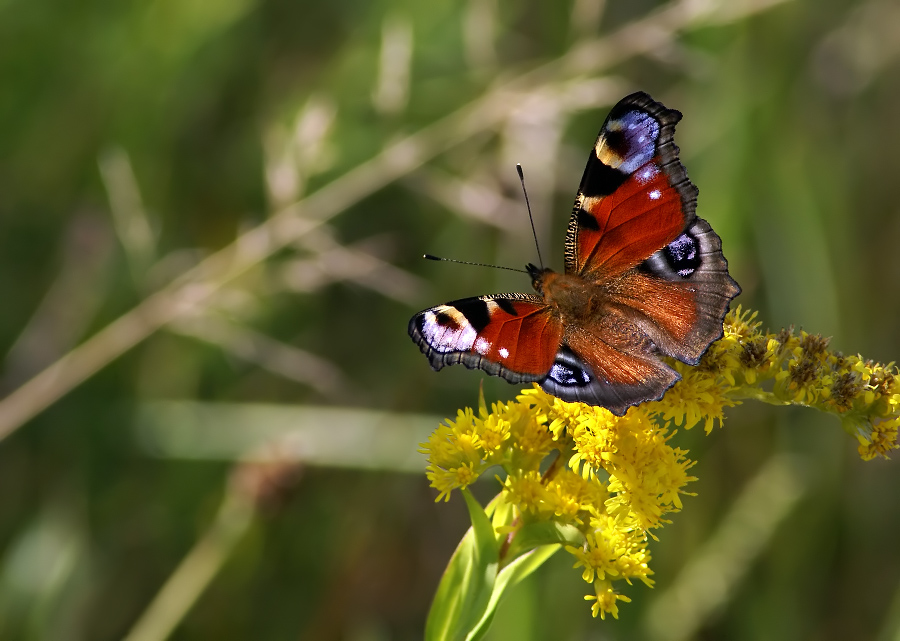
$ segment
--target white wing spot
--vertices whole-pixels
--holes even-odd
[[[478,337],[475,341],[474,345],[475,351],[482,355],[486,355],[490,350],[491,346],[491,342],[482,337]]]
[[[499,352],[500,356],[505,359],[509,356],[509,351],[504,347],[500,347]]]
[[[645,184],[655,178],[658,173],[658,169],[653,164],[649,164],[635,174],[637,179],[641,184]]]
[[[661,196],[661,192],[658,190],[653,190],[648,193],[650,200],[658,200]]]
[[[443,353],[458,351],[470,351],[478,334],[462,313],[452,306],[442,305],[425,312],[422,327],[422,331],[429,345],[433,350]],[[440,323],[437,318],[440,313],[452,318],[457,327],[449,327]]]

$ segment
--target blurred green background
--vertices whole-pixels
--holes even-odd
[[[3,351],[0,460],[0,639],[96,639],[176,639],[418,640],[437,579],[468,523],[461,499],[435,506],[416,447],[440,418],[475,402],[481,374],[455,367],[434,375],[405,333],[409,316],[420,308],[464,296],[529,289],[521,274],[422,261],[422,252],[520,267],[536,257],[513,165],[523,163],[546,263],[561,267],[563,231],[588,151],[610,105],[637,88],[685,114],[675,137],[699,194],[699,213],[715,227],[743,293],[738,300],[774,330],[790,324],[833,337],[832,347],[886,362],[899,357],[900,153],[900,7],[895,0],[783,2],[769,0],[652,2],[462,0],[458,2],[233,0],[52,3],[41,0],[2,0],[0,4],[0,338]],[[853,442],[830,416],[749,404],[730,410],[724,430],[680,432],[673,441],[699,461],[685,508],[652,546],[657,588],[631,587],[619,621],[592,621],[581,576],[561,554],[503,602],[491,639],[900,639],[900,473],[894,461],[860,462]],[[488,399],[510,399],[516,389],[494,379],[483,381]],[[475,492],[486,501],[495,488],[486,481]]]

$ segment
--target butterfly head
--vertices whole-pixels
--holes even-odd
[[[532,285],[537,293],[543,296],[544,294],[544,287],[543,285],[545,277],[548,273],[553,271],[552,269],[539,267],[530,263],[526,265],[526,270],[532,280]]]

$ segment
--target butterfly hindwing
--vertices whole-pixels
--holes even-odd
[[[643,328],[635,324],[628,309],[610,306],[578,326],[568,326],[561,348],[547,377],[540,383],[543,389],[565,400],[585,402],[602,406],[621,416],[629,406],[645,401],[658,399],[680,376],[658,358],[656,345]]]
[[[654,254],[640,265],[632,277],[634,283],[630,299],[618,301],[634,312],[638,312],[651,322],[643,324],[661,353],[695,366],[711,342],[723,335],[723,320],[732,299],[740,293],[740,286],[729,276],[727,262],[721,251],[721,240],[704,219],[695,218],[686,230],[674,241]]]
[[[646,401],[659,399],[669,387],[681,377],[677,373],[652,355],[626,352],[601,342],[589,341],[590,345],[580,345],[582,353],[590,355],[590,362],[576,352],[569,343],[564,343],[558,353],[549,373],[539,384],[543,390],[568,402],[579,402],[602,406],[621,417],[630,406]],[[579,341],[571,341],[577,345]]]
[[[436,371],[447,365],[461,363],[472,369],[479,368],[492,375],[499,375],[511,382],[533,382],[542,379],[550,369],[561,342],[563,327],[558,316],[539,297],[522,294],[502,294],[457,300],[425,310],[412,317],[408,331]]]

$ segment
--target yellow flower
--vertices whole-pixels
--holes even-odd
[[[630,603],[631,599],[614,591],[609,582],[605,581],[596,581],[594,585],[596,594],[584,596],[585,600],[589,601],[593,600],[592,611],[592,615],[596,618],[599,614],[601,619],[605,619],[606,614],[611,614],[614,618],[618,619],[618,610],[617,601],[621,600]]]
[[[575,568],[584,566],[582,577],[586,582],[593,583],[596,576],[599,580],[605,580],[608,574],[614,576],[618,575],[616,567],[618,552],[613,542],[605,536],[602,530],[587,534],[584,549],[579,549],[569,545],[565,549],[576,558]]]
[[[519,507],[520,511],[538,514],[542,511],[545,489],[540,474],[535,470],[508,476],[504,485],[504,489],[508,495],[506,500]]]
[[[720,426],[724,420],[723,409],[741,403],[728,397],[728,392],[735,387],[735,367],[725,367],[719,377],[710,376],[708,372],[680,364],[682,380],[676,383],[667,393],[663,417],[674,424],[689,429],[703,421],[706,433],[711,433],[717,421]],[[744,372],[743,380],[748,377]]]

